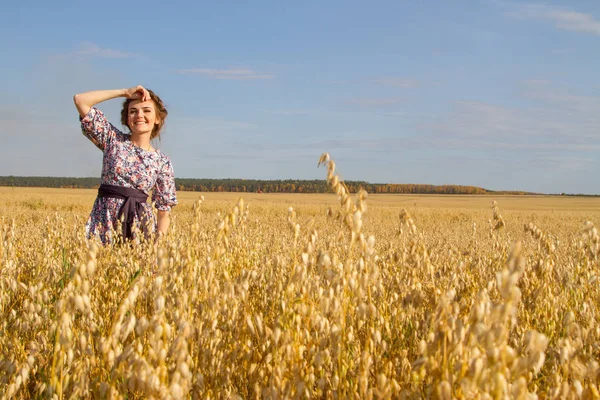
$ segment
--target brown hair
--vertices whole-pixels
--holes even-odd
[[[164,125],[168,112],[159,96],[155,94],[151,89],[145,89],[149,92],[151,99],[155,105],[156,116],[160,121],[155,125],[151,134],[151,139],[153,139],[160,135],[160,132]],[[123,126],[127,126],[131,130],[128,124],[128,119],[129,105],[135,99],[131,99],[127,98],[123,103],[123,107],[121,111],[121,122]]]

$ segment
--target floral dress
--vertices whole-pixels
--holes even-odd
[[[104,153],[101,179],[100,183],[138,189],[149,195],[152,191],[151,199],[158,210],[169,211],[177,202],[173,168],[169,157],[159,150],[147,151],[133,144],[131,136],[120,131],[108,122],[104,114],[93,106],[85,117],[80,117],[82,133]],[[104,244],[113,242],[113,230],[117,230],[117,217],[120,207],[126,201],[122,199],[103,197],[97,197],[86,225],[86,234],[88,238],[98,237]],[[141,219],[147,221],[152,232],[156,232],[157,226],[156,218],[149,203],[143,203],[144,215]],[[139,229],[140,219],[136,219],[135,224]]]

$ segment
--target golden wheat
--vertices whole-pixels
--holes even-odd
[[[426,197],[380,197],[349,193],[328,154],[318,161],[327,168],[327,180],[334,194],[308,201],[308,197],[249,196],[246,200],[226,201],[185,193],[174,212],[171,232],[155,245],[103,247],[85,240],[82,228],[94,195],[90,192],[57,192],[44,198],[32,191],[3,189],[4,208],[0,221],[0,395],[5,398],[365,398],[600,398],[600,322],[600,242],[597,227],[600,207],[591,198],[586,211],[506,207],[501,198],[485,209],[421,206]]]

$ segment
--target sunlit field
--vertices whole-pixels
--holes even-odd
[[[158,243],[105,248],[85,241],[84,226],[96,195],[94,190],[0,188],[0,396],[11,398],[361,398],[518,398],[600,398],[600,243],[596,227],[600,222],[600,198],[556,197],[423,196],[348,194],[328,163],[332,194],[286,194],[178,193],[180,204],[174,209],[170,234]]]

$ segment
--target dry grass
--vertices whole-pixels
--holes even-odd
[[[84,224],[95,196],[94,191],[0,188],[3,211],[0,220],[0,395],[4,397],[113,398],[424,398],[599,398],[600,323],[599,236],[594,224],[600,224],[599,199],[522,197],[351,196],[344,191],[329,160],[323,159],[335,195],[300,195],[246,194],[241,202],[236,194],[181,193],[170,236],[158,246],[103,248],[84,241]],[[498,200],[496,212],[492,211],[492,200]]]

